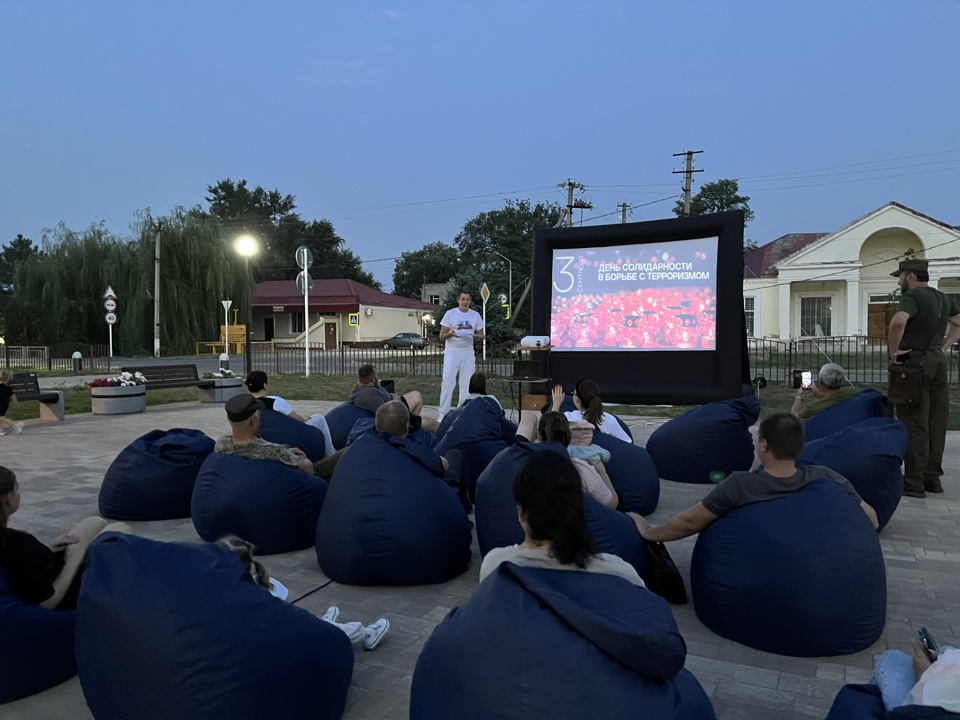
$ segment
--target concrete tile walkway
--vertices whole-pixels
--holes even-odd
[[[688,646],[687,667],[700,679],[722,720],[823,719],[838,689],[846,682],[863,682],[869,677],[875,656],[889,648],[906,648],[917,627],[925,624],[941,642],[960,641],[960,433],[948,434],[945,494],[921,500],[905,498],[880,538],[887,565],[889,596],[887,626],[876,645],[855,655],[826,658],[788,658],[757,651],[717,637],[697,620],[692,604],[673,609]],[[49,542],[84,517],[97,513],[97,497],[102,477],[117,452],[135,438],[155,428],[191,427],[215,437],[227,431],[222,406],[193,403],[154,407],[134,416],[69,415],[65,423],[29,422],[22,436],[0,436],[0,463],[16,470],[22,486],[23,505],[11,523]],[[265,558],[267,569],[289,587],[297,604],[319,616],[331,603],[340,606],[344,618],[370,621],[382,615],[390,619],[391,631],[379,649],[369,654],[359,650],[345,717],[354,720],[407,718],[411,676],[421,647],[444,615],[467,598],[476,586],[480,560],[474,542],[474,559],[467,574],[440,586],[357,588],[330,582],[318,568],[313,549]],[[90,719],[77,678],[42,694],[0,708],[3,720]],[[660,506],[651,519],[661,522],[701,498],[710,488],[663,481]],[[199,541],[190,519],[134,524],[136,531],[148,537],[170,541]],[[672,543],[670,550],[682,574],[688,577],[694,538]],[[664,419],[625,418],[641,445]],[[300,413],[325,412],[336,403],[296,402]]]

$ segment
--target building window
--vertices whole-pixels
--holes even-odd
[[[305,331],[304,314],[302,313],[290,313],[290,333],[297,335]]]
[[[744,297],[744,309],[746,329],[746,333],[748,337],[755,337],[755,297]]]
[[[831,335],[831,296],[823,297],[802,297],[800,312],[800,335],[806,337],[819,337]]]
[[[441,303],[441,299],[440,295],[431,295],[429,299],[429,302],[433,304],[438,305]]]
[[[869,304],[884,303],[884,304],[889,303],[896,302],[896,299],[892,293],[887,294],[871,294],[869,297]]]

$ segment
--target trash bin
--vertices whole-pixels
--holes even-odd
[[[82,355],[78,350],[72,354],[72,366],[73,372],[83,372],[83,360]]]

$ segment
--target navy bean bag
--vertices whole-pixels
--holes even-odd
[[[718,635],[766,652],[798,657],[852,654],[870,646],[880,637],[885,623],[887,590],[884,563],[876,532],[858,504],[833,482],[825,479],[814,481],[800,491],[778,499],[741,506],[710,524],[697,538],[691,562],[691,588],[696,613],[703,624]]]
[[[374,413],[358,407],[348,402],[344,402],[329,411],[325,416],[335,450],[339,450],[346,447],[349,434],[358,420],[368,418],[374,418]]]
[[[697,680],[684,667],[686,648],[670,609],[662,599],[620,577],[605,574],[527,568],[503,562],[465,603],[451,611],[426,642],[417,662],[412,681],[410,704],[410,720],[445,720],[449,718],[495,718],[505,720],[596,718],[655,718],[659,720],[715,720],[714,708]]]
[[[559,443],[529,443],[519,442],[498,454],[478,480],[475,513],[478,543],[481,554],[486,555],[491,549],[522,543],[525,536],[518,520],[517,507],[512,494],[515,477],[523,463],[533,454],[539,452],[555,452],[568,457],[566,449]],[[601,504],[589,496],[585,496],[585,513],[595,552],[604,552],[617,555],[633,566],[641,577],[646,577],[647,569],[645,548],[632,520],[624,514]]]
[[[875,509],[882,530],[894,513],[902,497],[903,479],[901,467],[907,449],[908,431],[899,420],[883,417],[879,417],[860,422],[819,440],[808,441],[796,463],[798,467],[813,465],[826,466],[847,478],[863,499]]]
[[[56,611],[25,603],[15,592],[4,569],[0,567],[0,665],[0,704],[6,703],[39,693],[65,681],[78,672],[74,652],[74,637],[75,611]]]
[[[439,425],[436,435],[438,440],[442,440],[454,422],[462,412],[463,408],[461,407],[456,407],[445,415]]]
[[[661,478],[683,483],[711,483],[716,481],[711,475],[719,472],[725,477],[735,470],[750,470],[754,457],[754,441],[749,429],[759,417],[760,405],[755,395],[732,400],[709,403],[694,409],[683,415],[668,421],[654,432],[647,441],[646,448],[652,457]]]
[[[119,453],[106,472],[99,494],[99,512],[104,517],[118,520],[147,521],[184,518],[190,516],[193,490],[197,475],[204,461],[214,448],[215,441],[199,430],[180,428],[167,430],[154,430],[138,438]]]
[[[494,399],[482,397],[472,400],[462,407],[460,412],[436,448],[441,455],[455,449],[460,451],[463,455],[470,497],[474,499],[477,480],[493,459],[499,452],[516,442],[517,426],[505,418],[501,409]]]
[[[76,656],[84,697],[96,720],[187,720],[283,718],[287,720],[333,720],[342,717],[354,662],[352,646],[342,630],[282,601],[256,585],[235,554],[214,545],[165,543],[109,532],[93,543],[87,555],[78,604],[76,628]]]
[[[326,447],[324,435],[321,430],[304,422],[293,419],[275,410],[266,408],[260,411],[260,428],[259,432],[262,439],[272,442],[298,448],[311,460],[315,462],[323,459],[326,455]]]
[[[835,699],[826,720],[956,720],[960,715],[936,707],[918,706],[901,706],[887,712],[883,703],[879,686],[871,684],[849,684],[842,687]]]
[[[192,515],[194,527],[202,539],[213,542],[227,534],[235,534],[255,545],[259,554],[283,553],[310,547],[314,540],[318,516],[327,492],[327,483],[322,478],[309,476],[299,470],[271,460],[253,460],[214,452],[206,460],[198,476],[192,500]]]
[[[807,441],[825,438],[847,427],[872,418],[886,417],[888,413],[886,396],[873,388],[863,390],[831,407],[820,412],[805,421],[805,437]]]
[[[316,528],[316,555],[320,567],[326,575],[337,582],[361,585],[396,585],[442,583],[463,573],[470,563],[472,534],[469,520],[456,492],[437,476],[375,432],[359,436],[342,456],[335,469]]]
[[[623,441],[595,429],[592,442],[610,451],[611,459],[604,465],[619,497],[618,509],[647,515],[655,511],[659,501],[660,491],[660,478],[657,467],[646,449]]]

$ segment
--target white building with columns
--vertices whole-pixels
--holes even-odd
[[[883,341],[894,306],[897,281],[888,274],[897,268],[900,259],[909,253],[929,261],[930,285],[948,293],[960,293],[960,229],[895,202],[890,202],[833,232],[786,235],[745,255],[743,290],[748,335],[758,337],[798,338],[820,336],[863,336],[874,342]]]

